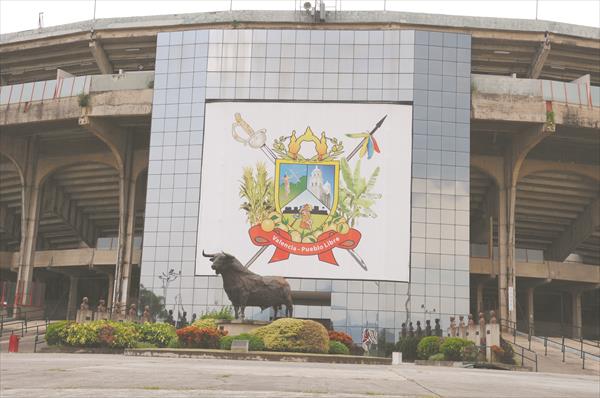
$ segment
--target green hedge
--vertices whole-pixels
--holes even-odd
[[[140,324],[129,322],[117,322],[104,320],[82,323],[77,323],[65,321],[55,322],[49,325],[46,331],[46,340],[49,345],[61,344],[78,347],[95,347],[128,348],[138,347],[141,342],[143,347],[149,345],[160,347],[167,347],[171,341],[177,339],[174,326],[163,323],[148,323]]]
[[[251,334],[261,337],[264,342],[266,350],[273,351],[301,352],[318,353],[328,353],[330,343],[327,330],[320,324],[314,321],[289,318],[281,318],[268,325],[252,330]]]
[[[175,327],[167,323],[149,323],[147,322],[139,325],[139,331],[141,335],[140,342],[142,342],[154,345],[158,347],[167,347],[172,340],[176,340],[177,336]]]
[[[61,337],[60,333],[66,326],[70,322],[66,321],[57,321],[59,322],[54,322],[48,325],[46,329],[45,338],[48,345],[65,344]]]
[[[437,336],[429,336],[421,339],[417,346],[417,357],[420,359],[427,359],[431,356],[439,353],[441,341],[441,338]]]
[[[265,351],[265,346],[263,340],[259,336],[246,333],[241,334],[236,336],[225,336],[220,339],[220,348],[224,350],[231,350],[231,345],[234,340],[249,340],[249,351]]]
[[[469,340],[464,339],[457,337],[449,337],[445,338],[440,346],[440,352],[443,353],[446,359],[452,361],[458,361],[462,360],[462,355],[465,347],[474,346],[474,343]]]
[[[401,337],[395,346],[396,351],[402,352],[402,357],[403,361],[414,361],[417,357],[417,350],[418,344],[420,340],[418,337],[412,337],[406,336],[408,337]]]
[[[329,355],[330,354],[345,355],[349,355],[350,351],[346,345],[341,342],[337,341],[330,341]]]

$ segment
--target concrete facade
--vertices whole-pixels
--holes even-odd
[[[600,245],[598,108],[600,104],[597,29],[542,22],[405,15],[394,13],[342,13],[336,20],[315,23],[291,13],[247,13],[240,24],[225,14],[148,18],[131,27],[126,20],[99,21],[94,38],[76,25],[1,36],[0,49],[3,85],[0,89],[0,280],[23,283],[23,298],[30,282],[46,284],[46,297],[70,309],[86,294],[126,304],[136,301],[139,282],[160,296],[166,293],[167,308],[182,304],[190,315],[228,304],[217,277],[194,277],[204,106],[205,100],[357,101],[362,102],[409,101],[414,105],[411,283],[291,280],[295,292],[331,295],[331,305],[298,305],[298,316],[330,319],[335,327],[356,335],[362,326],[379,327],[396,336],[400,324],[409,318],[414,321],[496,309],[500,318],[544,333],[545,324],[559,325],[561,332],[576,336],[587,328],[597,334]],[[48,80],[49,53],[64,54],[64,60],[55,65],[78,76]],[[160,277],[172,270],[178,276],[165,290]],[[84,46],[92,63],[87,65],[76,46]],[[119,40],[135,49],[127,54]],[[82,104],[78,90],[87,96]]]

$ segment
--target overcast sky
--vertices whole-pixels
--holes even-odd
[[[600,27],[600,0],[422,0],[341,0],[342,10],[382,10],[385,4],[386,10],[459,15],[536,19],[536,2],[538,19],[571,23],[596,27]],[[290,10],[303,4],[305,0],[165,0],[96,0],[96,18],[135,16],[186,13],[221,10],[266,9]],[[43,11],[43,27],[52,26],[92,19],[94,14],[94,0],[0,0],[0,34],[38,28],[38,14]],[[326,0],[326,5],[333,6],[336,0]]]

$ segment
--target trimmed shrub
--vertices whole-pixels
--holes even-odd
[[[470,362],[476,362],[478,359],[479,355],[479,351],[478,347],[473,344],[465,346],[461,349],[461,358],[463,361]]]
[[[417,350],[417,357],[420,359],[427,359],[431,356],[439,353],[440,349],[441,338],[437,336],[430,336],[420,339],[422,340],[418,343]]]
[[[233,340],[249,340],[249,351],[264,351],[265,347],[263,340],[258,336],[246,333],[241,334],[236,336],[225,336],[220,339],[220,348],[224,350],[230,350]]]
[[[170,341],[177,338],[176,329],[172,325],[165,323],[149,323],[147,322],[139,325],[140,339],[141,342],[148,343],[154,345],[158,347],[166,347]]]
[[[204,319],[200,319],[195,321],[191,326],[194,326],[198,328],[210,328],[217,329],[217,323],[215,319],[213,318],[206,318]]]
[[[122,348],[130,348],[135,347],[141,336],[136,325],[128,322],[116,322],[103,320],[84,323],[68,323],[62,328],[57,329],[58,341],[67,345],[79,347],[99,347]],[[51,335],[52,340],[55,337]]]
[[[100,329],[106,322],[98,323],[100,322],[89,322],[87,323],[69,323],[59,334],[61,338],[67,345],[85,347],[94,347],[100,345],[99,333]]]
[[[147,349],[158,348],[155,344],[144,342],[137,342],[135,348]]]
[[[208,319],[225,320],[233,320],[234,318],[231,307],[229,306],[225,306],[219,310],[215,310],[208,312],[204,313],[200,316],[200,320]]]
[[[499,358],[502,363],[510,364],[514,364],[516,363],[514,359],[514,351],[512,345],[502,338],[500,338],[501,349],[503,350],[503,355]]]
[[[469,340],[464,339],[457,337],[449,337],[444,339],[440,347],[440,352],[443,353],[447,360],[454,361],[460,361],[462,358],[461,354],[464,347],[471,346],[475,344]]]
[[[226,333],[214,328],[199,328],[195,326],[188,326],[176,331],[181,346],[189,348],[203,348],[214,349],[219,348],[219,341]]]
[[[397,343],[395,347],[397,351],[402,352],[403,361],[414,361],[417,357],[417,349],[419,341],[419,338],[415,337],[411,337],[407,336],[408,337],[401,337]]]
[[[332,340],[334,341],[330,341],[329,350],[329,354],[342,355],[349,355],[350,351],[348,347],[344,344],[338,341]]]
[[[251,333],[262,338],[264,342],[266,350],[273,351],[301,352],[318,353],[327,353],[329,350],[329,339],[327,331],[322,325],[314,321],[289,318],[281,318],[268,325],[255,329]]]
[[[444,354],[442,353],[436,353],[438,354],[431,355],[428,359],[428,360],[433,361],[444,361],[445,359]]]
[[[69,323],[69,321],[57,321],[59,322],[54,322],[48,325],[46,329],[45,338],[48,345],[52,345],[63,344],[64,342],[61,337],[62,332],[64,336],[64,330]]]
[[[339,342],[343,344],[350,350],[353,344],[353,340],[351,336],[346,333],[332,330],[328,332],[330,343],[333,341]]]

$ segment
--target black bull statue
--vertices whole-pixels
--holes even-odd
[[[217,275],[221,274],[223,281],[224,289],[228,297],[233,305],[236,319],[244,319],[245,306],[258,306],[263,310],[270,307],[274,308],[274,317],[276,317],[278,311],[282,305],[286,305],[286,316],[291,317],[293,309],[291,293],[291,288],[285,278],[276,276],[261,276],[252,272],[246,268],[232,255],[225,253],[207,254],[203,252],[203,256],[209,258],[212,263],[211,267]]]

